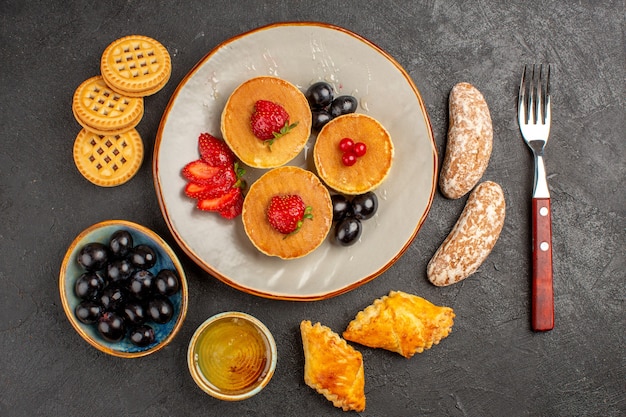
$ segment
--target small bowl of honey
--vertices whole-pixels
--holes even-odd
[[[240,312],[224,312],[212,316],[197,328],[190,341],[187,358],[189,370],[193,379],[200,388],[213,397],[227,401],[240,401],[256,395],[268,384],[275,370],[277,359],[277,353],[275,341],[269,329],[260,321],[251,315]]]

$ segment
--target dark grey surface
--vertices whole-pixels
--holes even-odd
[[[0,256],[0,416],[58,416],[117,415],[131,416],[206,415],[241,416],[340,415],[344,414],[303,383],[303,356],[297,324],[303,319],[320,321],[340,333],[357,311],[392,289],[410,292],[456,309],[454,332],[438,346],[409,360],[388,352],[360,347],[365,363],[367,407],[361,416],[617,416],[626,413],[624,312],[625,264],[625,53],[624,1],[577,2],[441,1],[286,2],[188,1],[181,6],[169,1],[37,1],[7,0],[0,2],[0,159]],[[324,301],[307,303],[267,300],[236,291],[203,272],[179,251],[189,279],[189,312],[182,330],[170,346],[151,356],[135,360],[118,359],[98,352],[76,334],[64,316],[57,289],[58,272],[66,248],[81,230],[102,220],[120,218],[142,223],[174,243],[159,209],[152,181],[151,162],[154,140],[160,118],[174,89],[194,64],[219,43],[242,32],[279,21],[320,21],[342,26],[361,35],[388,51],[408,72],[420,90],[429,113],[440,156],[445,148],[448,91],[459,81],[469,81],[482,91],[491,109],[495,132],[493,156],[484,177],[501,183],[508,203],[506,224],[494,251],[476,274],[462,283],[437,289],[425,277],[425,265],[454,223],[465,200],[449,201],[437,193],[425,224],[406,253],[382,276],[352,292]],[[173,59],[172,79],[160,93],[146,99],[146,113],[138,128],[145,142],[146,158],[138,175],[125,185],[110,189],[95,187],[81,177],[72,163],[72,145],[79,128],[71,113],[71,98],[76,86],[99,71],[99,56],[110,42],[132,32],[152,36],[165,44]],[[516,121],[516,93],[523,63],[553,62],[553,123],[546,159],[552,195],[556,326],[550,333],[534,334],[529,326],[529,198],[531,190],[531,156],[520,137]],[[278,370],[267,388],[255,398],[239,403],[219,402],[199,391],[186,371],[186,345],[196,327],[209,316],[225,310],[243,310],[266,322],[278,342]]]

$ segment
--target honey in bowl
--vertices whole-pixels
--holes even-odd
[[[200,388],[214,397],[230,401],[245,399],[259,392],[269,381],[274,371],[276,363],[276,349],[274,340],[270,332],[260,321],[249,315],[237,312],[220,313],[209,319],[198,328],[191,340],[188,355],[189,368],[193,378]]]

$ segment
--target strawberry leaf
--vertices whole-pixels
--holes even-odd
[[[270,149],[271,151],[271,146],[274,142],[276,139],[280,138],[288,133],[297,126],[299,122],[296,122],[290,125],[288,120],[281,129],[277,132],[273,132],[274,137],[270,139],[265,141]]]

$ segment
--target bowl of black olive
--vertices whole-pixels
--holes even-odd
[[[141,225],[126,220],[108,220],[90,226],[78,235],[70,245],[63,260],[59,277],[60,296],[64,311],[72,326],[85,341],[102,352],[119,357],[130,358],[141,357],[155,352],[169,344],[181,328],[187,313],[188,289],[184,271],[175,253],[163,239],[151,230]]]

